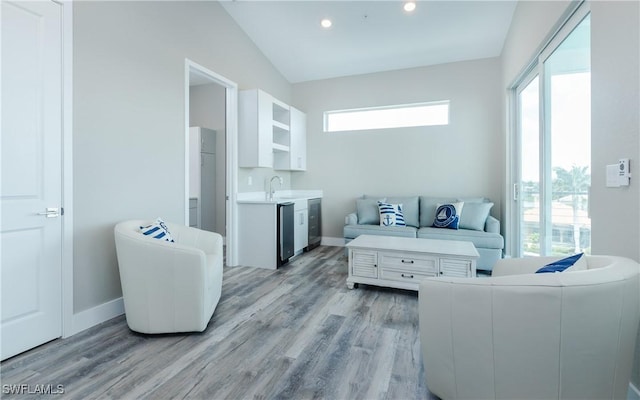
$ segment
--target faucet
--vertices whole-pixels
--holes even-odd
[[[274,192],[273,186],[273,182],[276,177],[279,181],[281,187],[283,183],[283,178],[279,176],[275,175],[277,176],[273,176],[270,180],[269,187],[269,192],[268,199],[269,201],[273,201],[275,190]]]

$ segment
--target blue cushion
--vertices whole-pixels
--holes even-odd
[[[460,220],[459,227],[462,229],[469,229],[473,230],[484,231],[485,223],[490,211],[494,204],[493,202],[475,203],[470,203],[464,202],[464,208],[460,216]]]
[[[549,273],[562,272],[574,265],[574,263],[582,257],[583,253],[579,253],[556,261],[552,263],[546,265],[535,272],[536,273]]]
[[[358,220],[358,224],[373,224],[378,225],[380,222],[379,216],[378,201],[386,201],[385,197],[378,199],[357,199],[356,202],[357,214]]]
[[[174,242],[174,241],[165,223],[161,218],[157,218],[154,223],[146,226],[140,226],[140,232],[145,235],[153,238],[170,242]]]
[[[380,217],[380,226],[406,226],[402,210],[402,204],[394,204],[383,202],[378,202],[379,211]]]
[[[451,203],[439,205],[437,207],[433,224],[433,227],[440,228],[458,229],[460,220],[460,216],[462,208],[464,203],[460,202],[455,203]]]

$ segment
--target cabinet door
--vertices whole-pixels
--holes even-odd
[[[300,209],[295,211],[294,228],[294,248],[296,253],[304,249],[308,244],[308,211],[305,207],[305,209]]]
[[[470,260],[452,259],[440,258],[440,276],[459,277],[471,277],[471,269],[472,263]]]
[[[259,90],[253,90],[239,91],[238,104],[239,109],[238,122],[238,146],[239,157],[238,162],[240,167],[273,167],[273,97],[266,93]]]
[[[201,147],[200,151],[204,153],[208,153],[212,154],[216,153],[216,131],[214,130],[204,128],[200,128],[200,143]]]
[[[290,109],[290,139],[289,170],[302,171],[306,170],[306,114],[292,107]]]
[[[371,278],[378,278],[377,257],[377,252],[375,251],[352,249],[350,259],[351,275],[355,276]]]

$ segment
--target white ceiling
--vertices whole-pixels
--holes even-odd
[[[245,0],[235,1],[222,0],[221,4],[279,71],[292,83],[329,78],[500,56],[516,5],[516,0],[482,1],[438,1],[428,0],[418,1],[416,10],[409,15],[404,11],[400,0],[388,1],[312,1],[308,0],[288,1]],[[334,25],[329,29],[320,28],[320,20],[326,17],[332,19]]]

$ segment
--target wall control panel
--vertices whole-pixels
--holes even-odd
[[[618,172],[619,182],[620,186],[628,186],[630,183],[630,172],[629,159],[627,158],[623,158],[619,160],[618,168]]]
[[[631,173],[630,172],[630,158],[620,158],[617,164],[611,164],[606,166],[606,187],[614,187],[629,186],[630,184]]]

